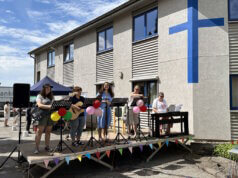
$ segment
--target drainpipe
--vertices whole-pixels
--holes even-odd
[[[35,74],[36,70],[36,59],[33,55],[32,57],[32,54],[29,54],[30,57],[34,59],[34,85],[36,83],[35,80],[35,76],[36,72]]]

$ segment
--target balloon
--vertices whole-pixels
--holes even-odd
[[[60,114],[59,116],[58,112],[55,112],[51,114],[51,120],[57,122],[60,118]]]
[[[94,114],[95,110],[96,109],[92,106],[89,106],[89,108],[88,106],[86,110],[87,114],[92,115]]]
[[[147,107],[144,105],[140,107],[141,112],[146,112],[147,111]]]
[[[102,111],[99,107],[97,110],[96,108],[94,114],[97,116],[102,116]]]
[[[140,112],[140,108],[138,106],[134,106],[136,107],[133,107],[133,111],[136,115],[137,114]]]
[[[138,100],[136,104],[137,104],[138,107],[142,107],[144,104],[143,100],[139,99],[141,100]]]
[[[64,116],[67,112],[65,108],[61,108],[58,110],[58,114],[61,116]]]
[[[68,112],[62,117],[67,121],[70,120],[72,117],[72,113],[70,111],[66,111]]]
[[[93,106],[95,109],[99,108],[101,104],[99,100],[95,100],[93,104]]]

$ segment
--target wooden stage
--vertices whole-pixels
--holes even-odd
[[[122,136],[121,139],[121,143],[117,143],[113,142],[114,138],[116,137],[116,133],[110,131],[109,136],[109,142],[101,146],[95,142],[93,142],[93,147],[89,146],[90,147],[85,147],[86,143],[90,138],[90,133],[83,134],[82,138],[83,136],[82,142],[85,144],[76,148],[71,146],[71,142],[63,139],[68,146],[75,152],[73,154],[63,143],[63,150],[61,153],[57,152],[53,153],[48,153],[44,151],[44,144],[45,143],[41,142],[40,153],[38,154],[34,154],[35,144],[34,142],[28,143],[24,143],[19,145],[19,149],[22,154],[26,159],[29,165],[28,172],[28,177],[32,176],[30,171],[32,167],[36,166],[40,166],[49,170],[43,177],[44,178],[48,176],[63,164],[66,160],[67,157],[71,160],[79,159],[79,155],[83,159],[89,155],[90,155],[90,159],[103,165],[108,168],[112,170],[114,166],[107,163],[102,160],[107,154],[105,154],[109,151],[124,149],[132,149],[135,147],[140,147],[146,145],[152,147],[152,151],[151,155],[147,158],[147,162],[154,157],[154,156],[162,147],[170,142],[175,142],[191,152],[191,151],[186,145],[187,141],[193,137],[192,135],[183,135],[174,137],[160,138],[146,137],[146,139],[141,136],[140,139],[134,140],[136,139],[129,139],[127,143],[123,143]],[[45,165],[46,160],[50,162],[55,162],[56,158],[58,160],[58,164],[50,164],[47,168]],[[51,143],[51,148],[54,148],[59,142],[59,140],[52,140]],[[101,156],[97,158],[95,154],[99,152]],[[98,139],[98,137],[96,134],[95,138]],[[54,165],[51,168],[50,165]]]

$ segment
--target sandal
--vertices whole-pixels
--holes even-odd
[[[46,146],[45,149],[45,151],[50,152],[54,151],[48,146]]]

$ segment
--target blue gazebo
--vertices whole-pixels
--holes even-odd
[[[52,90],[54,95],[68,95],[71,91],[72,93],[72,89],[70,88],[57,83],[47,76],[45,77],[41,80],[35,84],[30,88],[30,95],[32,96],[36,96],[41,91],[44,84],[50,84],[52,86]]]

